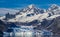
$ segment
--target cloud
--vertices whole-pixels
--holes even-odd
[[[5,14],[9,12],[11,14],[16,14],[14,13],[19,12],[19,10],[7,8],[0,8],[0,14]]]

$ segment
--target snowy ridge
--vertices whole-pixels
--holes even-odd
[[[41,20],[48,17],[49,16],[48,13],[47,14],[45,9],[41,9],[37,8],[33,5],[29,5],[26,9],[25,7],[21,12],[20,11],[18,15],[15,16],[17,17],[9,20],[7,21],[11,22],[9,21],[14,22],[30,22],[34,20]]]
[[[47,9],[49,10],[43,9],[41,9],[34,6],[36,5],[31,4],[33,5],[29,5],[28,7],[22,9],[17,13],[16,14],[15,18],[9,19],[8,22],[31,22],[35,20],[40,20],[38,21],[43,22],[45,18],[47,20],[52,20],[57,17],[60,16],[59,13],[60,15],[60,6],[59,6],[55,4],[54,4],[49,8]]]
[[[49,7],[47,12],[54,14],[52,15],[56,15],[60,14],[60,6],[59,6],[55,4],[53,4],[50,8]]]
[[[57,17],[60,16],[60,15],[58,15],[60,11],[60,7],[54,4],[49,8],[48,11],[45,10],[44,9],[39,9],[39,8],[37,8],[34,5],[29,5],[27,8],[24,8],[24,9],[23,8],[21,12],[20,11],[18,15],[16,15],[16,18],[10,19],[10,20],[8,20],[9,22],[30,22],[34,20],[39,20],[42,21],[44,19],[48,18],[49,19],[49,18],[52,19],[52,18],[55,18]],[[54,12],[52,13],[52,12]],[[55,13],[53,14],[53,13]],[[57,15],[56,15],[57,14]],[[50,16],[50,17],[49,17]]]
[[[25,16],[27,17],[22,16],[24,17],[17,17],[14,19],[12,19],[8,20],[14,22],[12,21],[17,22],[19,22],[17,21],[22,22],[30,22],[34,20],[41,20],[47,18],[49,15],[46,13],[42,14],[40,14],[29,17]],[[44,16],[44,14],[45,14],[45,15]]]

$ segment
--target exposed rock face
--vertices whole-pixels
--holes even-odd
[[[5,31],[6,29],[6,24],[2,21],[0,19],[0,31]]]
[[[52,37],[57,37],[55,36],[60,37],[60,16],[55,18],[53,23],[46,29],[51,30],[52,33],[53,31],[54,36]]]

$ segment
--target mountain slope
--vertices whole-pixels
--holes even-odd
[[[49,16],[48,12],[47,14],[45,9],[36,8],[34,5],[29,5],[28,7],[21,10],[20,11],[19,13],[18,11],[18,15],[17,13],[16,18],[8,20],[8,21],[17,22],[30,22],[37,19],[39,20],[42,19],[47,18]]]
[[[60,10],[60,6],[58,6],[54,4],[49,8],[47,9],[49,10],[43,9],[41,9],[34,6],[36,5],[30,5],[25,8],[21,9],[20,11],[15,14],[15,18],[13,18],[6,21],[9,22],[13,22],[26,23],[30,23],[36,20],[38,20],[39,23],[37,24],[41,23],[40,24],[44,25],[45,22],[45,25],[49,25],[54,22],[51,22],[57,17],[59,17],[60,15],[59,16]],[[47,24],[47,22],[48,22],[48,23]]]

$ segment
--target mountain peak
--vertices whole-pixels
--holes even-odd
[[[58,7],[58,5],[54,4],[52,4],[51,7]]]
[[[32,4],[27,7],[31,8],[34,8],[35,6],[36,5]]]
[[[55,10],[60,8],[58,5],[54,4],[53,3],[49,9],[50,10]]]
[[[52,4],[51,7],[52,9],[56,9],[60,7],[59,6],[55,4]]]

